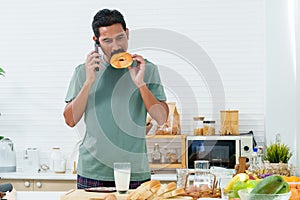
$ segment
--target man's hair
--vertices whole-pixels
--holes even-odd
[[[93,31],[95,36],[98,38],[100,37],[99,29],[100,27],[111,26],[111,25],[120,23],[125,31],[126,29],[126,24],[123,15],[117,10],[101,9],[103,10],[98,11],[96,15],[94,17],[92,24]]]

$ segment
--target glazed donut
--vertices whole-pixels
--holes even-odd
[[[130,54],[126,52],[123,52],[115,54],[111,57],[110,62],[110,64],[115,68],[119,69],[122,68],[126,68],[130,66],[133,62],[133,60]]]

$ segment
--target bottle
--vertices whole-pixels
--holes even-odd
[[[251,156],[250,165],[248,170],[251,172],[256,173],[258,171],[257,162],[257,149],[256,146],[253,150],[253,152]]]
[[[160,164],[162,159],[162,153],[160,151],[159,145],[156,143],[155,143],[153,152],[152,153],[152,163],[156,164]]]
[[[264,168],[264,164],[263,159],[264,161],[263,156],[263,146],[258,146],[257,155],[257,167],[259,171],[259,174],[263,174]]]

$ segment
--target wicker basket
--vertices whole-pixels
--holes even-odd
[[[193,199],[204,198],[222,198],[221,188],[218,188],[216,185],[216,175],[212,173],[209,172],[207,173],[213,176],[213,181],[212,188],[209,188],[205,190],[201,190],[197,192],[187,192],[187,184],[189,180],[189,175],[194,174],[196,173],[194,172],[189,172],[186,177],[185,184],[184,183],[184,188],[187,193],[187,195],[193,197]]]

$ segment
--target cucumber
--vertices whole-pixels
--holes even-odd
[[[290,187],[288,183],[286,182],[285,181],[282,187],[277,193],[278,194],[282,194],[286,193],[290,191]]]
[[[265,178],[256,185],[251,192],[253,194],[275,194],[279,192],[283,186],[285,182],[283,178],[281,176],[277,175],[272,175],[274,176],[269,176]]]

